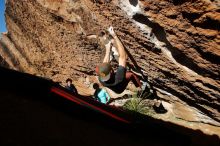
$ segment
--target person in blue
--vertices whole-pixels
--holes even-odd
[[[101,89],[97,83],[95,83],[94,82],[93,87],[95,90],[95,91],[94,95],[96,100],[104,104],[107,104],[110,100],[111,97],[109,95],[105,89]]]

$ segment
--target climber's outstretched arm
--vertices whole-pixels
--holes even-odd
[[[116,43],[119,54],[119,65],[124,66],[122,67],[126,67],[127,55],[127,54],[123,45],[120,40],[116,34],[113,29],[113,27],[110,27],[109,30],[110,35],[111,34],[114,39]]]
[[[109,42],[109,43],[105,45],[106,51],[105,56],[103,60],[103,63],[109,63],[110,62],[110,58],[111,46],[111,42]],[[94,35],[87,35],[87,38],[90,39],[97,39],[98,37],[99,36],[92,34]]]
[[[104,63],[109,63],[110,62],[110,58],[111,46],[111,42],[109,42],[109,43],[105,45],[106,51],[105,56],[103,62]]]

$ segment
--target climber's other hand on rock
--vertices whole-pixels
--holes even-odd
[[[116,32],[115,34],[113,27],[111,25],[108,30],[109,32],[113,37],[116,36]]]

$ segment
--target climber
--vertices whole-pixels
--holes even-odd
[[[109,33],[113,39],[114,40],[109,41],[105,41],[108,43],[106,44],[105,45],[106,49],[106,53],[104,58],[103,63],[102,63],[96,67],[96,73],[98,74],[100,83],[104,86],[119,94],[123,92],[126,88],[129,82],[132,81],[136,87],[141,88],[141,90],[145,90],[146,86],[146,84],[145,82],[141,83],[141,82],[137,76],[133,73],[126,70],[127,54],[123,45],[116,34],[113,29],[113,27],[110,27],[108,31],[109,31]],[[118,51],[118,60],[119,66],[116,72],[114,72],[111,66],[110,61],[110,55],[113,41],[115,43]]]
[[[75,94],[78,94],[78,92],[74,85],[73,84],[71,79],[69,77],[66,81],[66,88],[70,91]]]
[[[100,88],[98,84],[96,82],[95,84],[94,82],[93,87],[95,90],[95,91],[94,95],[96,100],[102,103],[106,104],[110,101],[110,97],[106,90]]]

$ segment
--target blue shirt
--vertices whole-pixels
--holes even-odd
[[[96,97],[98,101],[105,104],[110,100],[110,96],[109,95],[106,91],[107,90],[102,89],[97,93],[95,94],[97,94]]]

